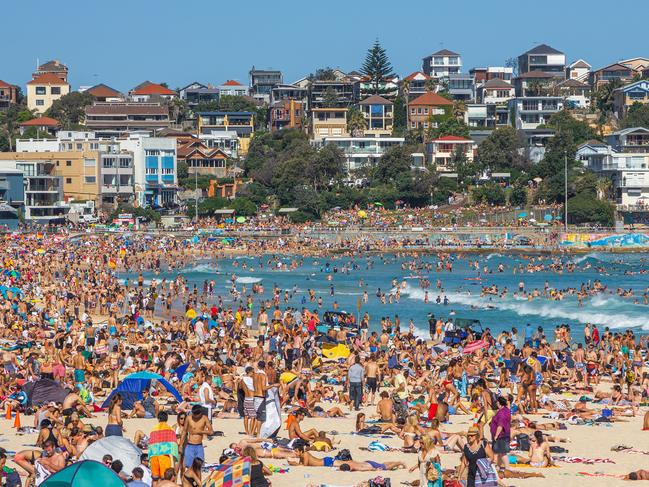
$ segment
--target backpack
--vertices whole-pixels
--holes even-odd
[[[335,459],[335,460],[344,461],[351,461],[352,457],[349,449],[342,449],[336,454]]]

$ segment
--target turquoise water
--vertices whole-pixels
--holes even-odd
[[[256,314],[261,298],[271,298],[275,286],[292,294],[287,305],[282,291],[281,306],[316,308],[318,304],[308,301],[308,290],[312,289],[322,301],[321,311],[331,310],[335,300],[341,310],[356,313],[358,300],[362,298],[364,289],[368,294],[368,303],[362,303],[361,313],[369,312],[371,329],[378,329],[381,317],[399,315],[403,330],[407,330],[411,318],[421,335],[428,336],[428,314],[445,317],[476,318],[496,332],[516,326],[520,328],[529,323],[535,327],[542,326],[549,337],[555,326],[563,323],[570,324],[574,331],[573,335],[579,337],[586,322],[616,329],[632,328],[640,332],[649,330],[649,306],[644,304],[643,296],[649,286],[649,254],[624,254],[593,253],[574,256],[504,255],[494,253],[486,255],[451,255],[453,266],[452,272],[435,270],[438,258],[433,255],[416,258],[399,258],[393,255],[350,258],[304,258],[287,256],[255,258],[244,257],[199,263],[182,269],[181,273],[201,290],[205,280],[214,280],[216,284],[215,296],[207,300],[214,303],[219,294],[226,306],[239,303],[230,294],[232,274],[237,275],[237,289],[251,295],[251,287],[255,282],[264,285],[264,294],[254,296]],[[547,282],[550,289],[576,288],[599,279],[609,290],[585,299],[581,308],[576,297],[567,295],[561,302],[541,297],[531,301],[513,296],[522,280],[527,291],[544,288]],[[513,266],[528,265],[530,258],[543,259],[535,262],[548,266],[551,262],[576,264],[575,272],[542,271],[531,273],[513,273]],[[395,279],[401,289],[400,302],[382,304],[376,295],[378,288],[387,294],[394,291],[392,284]],[[501,292],[505,286],[510,290],[506,298],[481,296],[481,287],[495,284]],[[425,292],[420,286],[421,275],[430,280],[429,303],[424,302]],[[178,273],[163,273],[158,276],[146,273],[144,278],[173,279]],[[615,292],[617,288],[633,291],[633,297],[618,297]],[[300,263],[296,269],[278,268],[278,263],[289,266],[293,260]],[[402,263],[414,263],[420,270],[402,269]],[[441,282],[443,293],[435,289],[438,278]],[[479,271],[470,266],[469,262],[479,262]],[[428,264],[432,265],[432,271],[422,268]],[[503,272],[498,272],[499,265],[503,265]],[[441,303],[434,302],[439,295]],[[335,265],[339,272],[332,272]],[[479,276],[482,281],[472,280]]]

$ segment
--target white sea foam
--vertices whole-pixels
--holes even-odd
[[[576,299],[568,298],[562,301],[550,301],[540,297],[530,302],[524,298],[518,298],[508,297],[504,298],[483,296],[467,293],[446,293],[451,306],[456,303],[488,310],[488,308],[511,311],[520,316],[533,316],[561,320],[570,320],[582,323],[596,324],[609,327],[613,329],[622,328],[640,328],[644,330],[649,330],[649,318],[647,318],[646,309],[639,305],[634,305],[615,296],[607,295],[598,295],[585,301],[583,307],[578,306]],[[423,300],[425,295],[422,289],[407,288],[401,293],[415,300]]]
[[[237,277],[236,282],[239,284],[251,284],[260,282],[264,279],[261,278],[249,276],[245,276],[243,277]]]

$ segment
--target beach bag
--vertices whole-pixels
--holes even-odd
[[[369,487],[391,487],[391,482],[390,478],[384,478],[379,476],[379,477],[374,478],[369,480]]]
[[[351,453],[350,453],[349,449],[341,449],[335,457],[335,460],[344,461],[351,461],[352,459]]]
[[[441,469],[438,463],[434,462],[427,462],[426,467],[426,479],[430,482],[436,482],[439,480],[441,473],[440,471]]]

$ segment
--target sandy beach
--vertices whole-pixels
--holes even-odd
[[[596,425],[568,425],[566,430],[551,432],[557,436],[570,439],[569,443],[555,443],[569,449],[568,453],[559,454],[554,457],[566,455],[588,459],[609,459],[616,463],[598,463],[592,464],[556,462],[556,467],[547,468],[511,467],[522,472],[542,472],[546,478],[515,479],[504,479],[504,484],[519,486],[563,485],[567,487],[582,485],[600,486],[623,485],[627,482],[612,476],[647,467],[649,463],[649,454],[610,451],[612,446],[622,444],[633,447],[638,450],[649,450],[649,431],[642,432],[642,417],[646,408],[642,408],[639,416],[624,419],[628,421]],[[390,478],[393,486],[417,479],[417,472],[410,473],[406,470],[386,472],[342,472],[335,468],[289,466],[286,460],[263,459],[265,464],[289,469],[288,473],[275,473],[268,479],[276,486],[296,486],[319,485],[352,486],[380,475]],[[417,463],[417,454],[397,452],[373,452],[363,451],[373,439],[378,439],[389,447],[399,448],[402,440],[395,436],[389,438],[356,436],[350,433],[354,428],[355,411],[346,418],[305,418],[303,429],[314,428],[328,432],[334,431],[340,433],[333,436],[338,448],[348,448],[355,460],[393,461],[398,460],[405,462],[409,468]],[[244,438],[242,419],[218,419],[214,418],[213,423],[215,431],[222,431],[224,435],[206,442],[206,461],[216,462],[223,449],[227,448],[230,443]],[[32,448],[37,434],[18,435],[13,427],[13,420],[9,421],[2,417],[0,421],[2,430],[0,446],[12,452]],[[125,436],[131,438],[137,429],[148,433],[157,421],[153,419],[128,419],[124,422],[126,431]],[[466,431],[471,424],[472,418],[466,415],[453,415],[449,424],[443,424],[441,430],[447,432]],[[460,453],[443,453],[441,457],[443,469],[455,468],[460,462]],[[106,413],[98,413],[96,417],[84,420],[95,425],[106,426]],[[368,417],[374,413],[374,407],[362,408]],[[23,426],[34,421],[32,416],[22,418]],[[287,437],[286,428],[282,427],[279,437]],[[565,395],[568,400],[576,401],[579,396]],[[539,415],[529,417],[545,422]],[[324,453],[313,452],[314,456],[323,457]],[[175,424],[175,416],[171,416],[169,423]],[[586,477],[583,473],[596,476]]]

